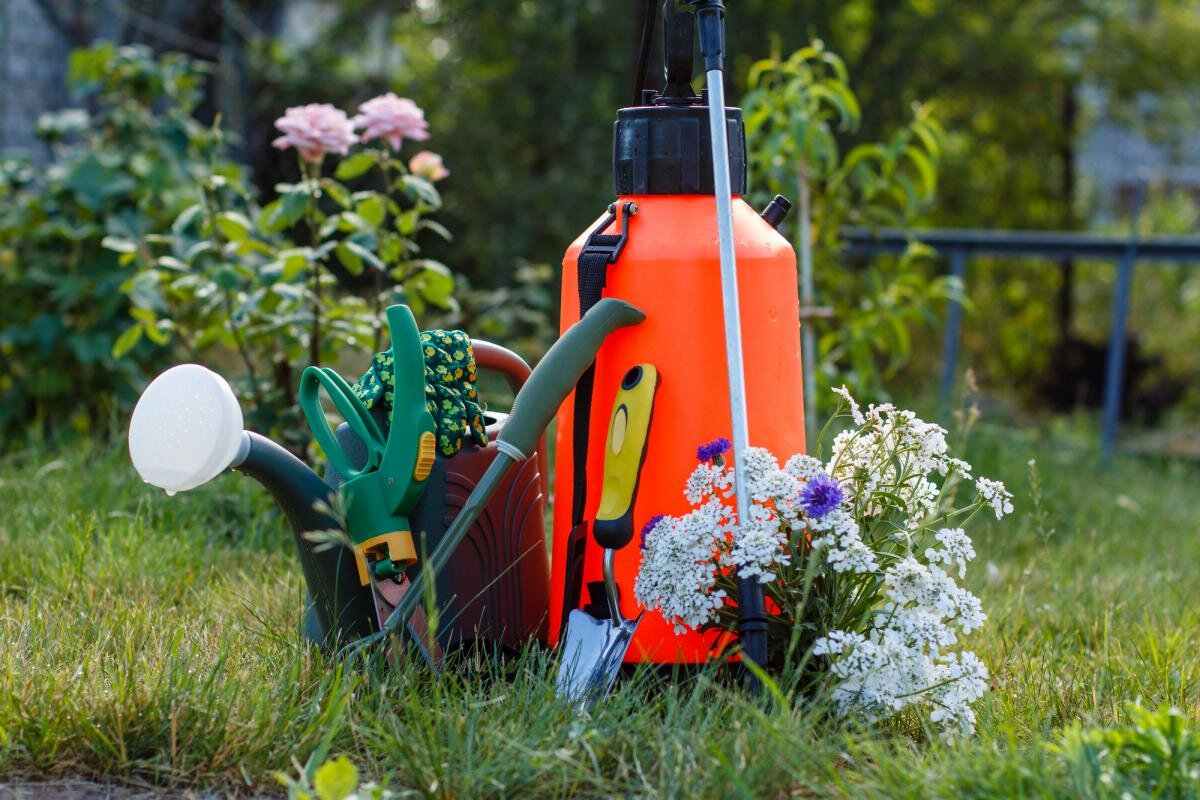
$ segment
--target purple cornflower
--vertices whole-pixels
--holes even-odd
[[[646,539],[656,526],[661,521],[667,516],[663,514],[653,516],[650,520],[648,520],[640,531],[640,542],[639,546],[642,551],[646,546]]]
[[[839,484],[832,478],[825,474],[818,474],[811,479],[800,492],[799,503],[809,517],[813,519],[820,519],[835,509],[843,501],[843,491]]]
[[[700,463],[713,461],[731,450],[731,443],[727,438],[721,437],[713,441],[702,445],[697,450],[697,459]]]

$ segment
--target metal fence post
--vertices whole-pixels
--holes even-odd
[[[1130,251],[1119,261],[1114,297],[1105,376],[1103,406],[1102,450],[1106,460],[1111,458],[1114,452],[1121,408],[1121,398],[1124,376],[1128,309],[1136,247],[1131,246]]]
[[[1130,236],[1118,267],[1115,286],[1105,374],[1101,444],[1103,458],[1106,462],[1111,460],[1115,449],[1121,406],[1121,397],[1124,381],[1125,355],[1127,340],[1128,308],[1132,287],[1133,272],[1138,250],[1138,224],[1145,195],[1145,185],[1141,184],[1135,197],[1132,211]]]
[[[940,385],[940,397],[943,410],[951,408],[957,373],[957,364],[960,345],[963,308],[962,303],[955,297],[948,302],[946,325],[943,346],[943,364]],[[950,271],[952,276],[958,279],[960,285],[965,291],[965,279],[967,263],[967,251],[963,248],[956,248],[950,251]]]

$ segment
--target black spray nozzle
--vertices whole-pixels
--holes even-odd
[[[696,18],[700,41],[700,50],[704,58],[706,72],[714,70],[722,71],[725,45],[724,36],[724,24],[725,6],[723,0],[690,0],[696,11]]]
[[[760,215],[764,220],[777,230],[788,214],[792,206],[791,202],[783,196],[777,194]]]

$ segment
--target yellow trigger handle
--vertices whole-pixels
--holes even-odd
[[[641,364],[631,368],[624,376],[614,401],[606,445],[601,499],[592,532],[597,543],[604,548],[619,549],[629,543],[633,536],[633,506],[645,454],[655,395],[659,382],[659,374],[653,365]]]

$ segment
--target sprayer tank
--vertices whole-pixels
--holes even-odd
[[[656,514],[682,515],[690,508],[683,494],[684,482],[695,466],[698,445],[732,435],[714,195],[657,193],[620,196],[617,209],[632,201],[638,211],[629,220],[616,219],[603,233],[615,234],[623,222],[628,224],[628,240],[619,258],[607,267],[604,296],[624,299],[646,312],[644,324],[613,333],[597,355],[590,417],[585,521],[594,520],[600,494],[608,416],[623,373],[633,364],[648,362],[658,367],[661,378],[635,510],[637,530]],[[733,208],[748,407],[750,442],[783,457],[805,450],[796,258],[790,244],[743,200],[735,196]],[[557,641],[563,616],[563,589],[569,569],[564,556],[572,529],[574,395],[562,406],[557,421],[551,635]],[[693,663],[704,661],[714,645],[712,637],[696,634],[674,635],[673,626],[656,613],[647,613],[626,656],[626,662]],[[567,249],[563,263],[561,328],[565,330],[579,318],[578,260],[589,234],[604,218],[600,218]],[[642,554],[633,544],[617,553],[615,563],[623,614],[631,618],[639,612],[632,590]],[[601,576],[601,550],[588,536],[583,560],[581,606]]]

